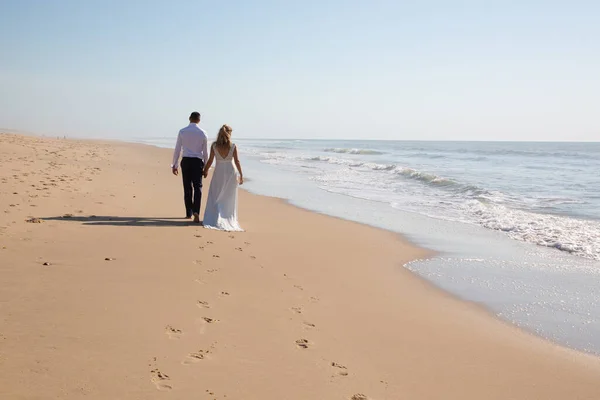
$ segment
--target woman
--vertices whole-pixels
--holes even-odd
[[[216,141],[212,144],[209,159],[203,171],[205,178],[214,160],[216,157],[216,163],[211,182],[208,195],[203,222],[205,227],[215,229],[229,231],[243,231],[238,222],[237,217],[237,196],[238,176],[233,166],[234,162],[239,174],[239,185],[243,184],[243,175],[237,152],[237,147],[231,141],[232,128],[227,125],[223,125],[219,131]]]

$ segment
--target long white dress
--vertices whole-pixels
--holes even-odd
[[[236,146],[232,144],[229,152],[225,158],[220,155],[214,144],[212,147],[215,157],[215,166],[210,185],[203,221],[203,225],[207,228],[228,231],[243,231],[238,222],[237,215],[237,203],[238,175],[233,164],[233,153]]]

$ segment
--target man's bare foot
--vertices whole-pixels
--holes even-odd
[[[193,222],[196,223],[200,223],[199,214],[195,213],[194,212],[194,217]]]

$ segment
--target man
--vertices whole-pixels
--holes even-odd
[[[198,125],[200,122],[201,117],[199,112],[192,112],[189,118],[190,124],[179,131],[171,167],[174,175],[178,175],[178,163],[181,151],[183,153],[181,163],[182,177],[184,189],[184,199],[186,211],[186,218],[194,217],[194,223],[200,223],[199,219],[202,191],[202,185],[203,169],[208,157],[208,141],[206,133]]]

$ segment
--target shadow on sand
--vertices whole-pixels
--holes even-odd
[[[108,226],[135,226],[158,227],[173,227],[196,226],[203,226],[201,221],[199,225],[194,223],[190,220],[181,218],[164,218],[142,217],[129,217],[107,216],[74,216],[67,215],[63,216],[44,218],[40,218],[41,220],[48,221],[65,221],[78,222],[85,225]]]

